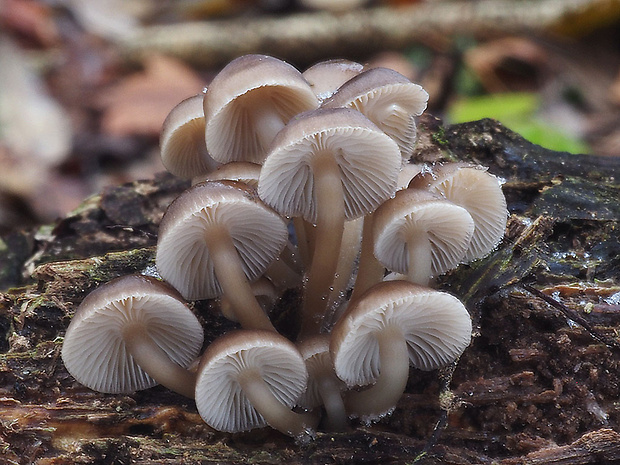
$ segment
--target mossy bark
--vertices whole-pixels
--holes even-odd
[[[620,460],[620,355],[616,343],[620,320],[620,159],[552,152],[530,144],[491,119],[448,127],[427,115],[420,123],[421,138],[414,154],[415,161],[471,160],[490,167],[490,171],[502,177],[511,215],[504,241],[490,256],[441,278],[437,285],[463,298],[475,321],[475,338],[454,371],[450,391],[439,394],[441,382],[436,372],[411,371],[406,392],[391,416],[372,426],[354,424],[343,434],[318,433],[314,441],[303,445],[269,429],[234,436],[213,431],[201,421],[192,402],[159,387],[131,395],[97,394],[77,384],[65,370],[59,357],[63,334],[77,305],[92,288],[119,275],[148,271],[153,265],[157,225],[168,203],[188,185],[169,176],[112,188],[85,201],[80,209],[52,226],[8,235],[0,246],[0,327],[0,450],[2,463],[76,464],[255,463],[426,463],[473,464],[560,463],[565,464],[610,463]],[[206,344],[234,325],[221,318],[210,302],[197,302],[192,307],[206,327]],[[446,429],[438,435],[432,431],[444,408],[448,412]],[[553,306],[528,290],[528,285],[553,298],[560,307]],[[281,304],[284,316],[289,312],[298,295]]]

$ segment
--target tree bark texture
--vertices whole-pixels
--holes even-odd
[[[617,345],[620,314],[620,159],[552,152],[533,145],[491,119],[446,127],[429,115],[420,119],[420,138],[414,156],[414,161],[469,160],[485,165],[502,179],[511,214],[504,241],[490,256],[441,278],[437,285],[462,298],[474,318],[475,337],[455,368],[449,391],[439,390],[443,380],[437,373],[411,370],[407,389],[393,414],[375,425],[352,424],[348,431],[336,434],[321,432],[308,444],[300,444],[268,428],[233,436],[215,431],[202,422],[192,401],[158,387],[130,395],[102,395],[79,385],[66,371],[59,356],[64,332],[77,305],[90,290],[114,277],[152,269],[158,223],[168,203],[189,185],[170,176],[110,188],[84,202],[80,208],[55,224],[8,235],[0,243],[0,320],[0,462],[10,464],[209,464],[337,464],[354,463],[491,464],[574,464],[619,463],[620,457],[620,352]],[[196,302],[192,307],[206,328],[206,343],[234,326],[219,315],[211,302]],[[282,314],[295,311],[299,296],[287,295],[278,306]],[[433,431],[444,410],[447,414],[446,429]]]

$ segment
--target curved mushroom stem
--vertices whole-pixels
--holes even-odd
[[[358,272],[353,289],[351,300],[358,297],[371,287],[381,281],[383,277],[385,269],[383,265],[377,260],[374,254],[373,223],[373,215],[372,213],[364,217],[361,249],[358,268]]]
[[[144,327],[137,325],[131,325],[124,330],[124,338],[127,349],[138,365],[150,376],[160,384],[180,394],[193,399],[195,395],[196,373],[180,366],[170,359],[167,353],[153,341]]]
[[[302,339],[309,335],[319,333],[337,267],[344,226],[344,196],[338,165],[330,152],[319,153],[313,162],[314,182],[314,193],[316,201],[317,220],[315,231],[315,246],[304,292],[304,300],[302,312],[302,324],[299,338]]]
[[[410,235],[407,241],[408,265],[408,277],[411,282],[424,286],[428,286],[431,274],[432,266],[432,255],[430,242],[426,231],[417,231]]]
[[[210,251],[214,266],[216,276],[226,299],[230,302],[236,318],[243,327],[249,329],[262,329],[276,332],[276,330],[256,299],[255,295],[243,269],[237,250],[227,230],[221,227],[208,228],[205,234],[205,240]]]
[[[317,377],[318,388],[327,416],[325,424],[326,429],[330,431],[344,431],[347,423],[347,415],[344,402],[340,388],[339,382],[333,372]]]
[[[243,391],[254,407],[263,417],[269,426],[287,435],[298,438],[311,434],[318,424],[318,420],[317,416],[309,413],[296,413],[276,399],[258,370],[249,369],[239,374],[238,381]]]
[[[393,326],[385,328],[376,334],[379,344],[380,372],[375,384],[371,387],[363,391],[349,391],[345,401],[345,405],[350,415],[372,419],[381,417],[393,409],[405,390],[409,373],[409,361],[407,344],[400,328]]]
[[[263,153],[267,152],[276,134],[284,127],[286,122],[276,108],[273,103],[259,88],[248,92],[242,97],[244,106],[248,109],[254,122],[254,133]],[[260,159],[257,163],[262,163]]]

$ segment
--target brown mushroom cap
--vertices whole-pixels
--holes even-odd
[[[188,179],[207,173],[217,168],[218,163],[210,157],[207,151],[204,137],[205,125],[203,106],[204,94],[199,94],[182,101],[172,109],[164,121],[160,139],[160,147],[162,163],[168,171],[177,176]]]
[[[434,166],[430,172],[425,172],[413,182],[419,186],[441,195],[455,204],[464,208],[469,212],[473,219],[475,227],[470,244],[464,258],[465,261],[471,261],[483,257],[496,247],[504,235],[508,216],[506,200],[498,178],[487,171],[486,167],[462,163],[449,163],[441,165]]]
[[[82,384],[96,391],[110,393],[127,393],[155,386],[159,382],[154,379],[136,362],[127,343],[127,337],[139,333],[148,337],[165,357],[179,367],[188,367],[198,355],[203,343],[203,330],[197,319],[189,309],[178,292],[164,283],[145,276],[126,276],[109,282],[87,295],[78,308],[67,330],[62,347],[62,357],[67,370]],[[193,393],[193,383],[188,390]]]
[[[218,225],[229,232],[242,264],[243,270],[248,280],[252,281],[262,275],[271,262],[277,258],[288,240],[288,233],[286,224],[281,217],[262,203],[250,188],[243,184],[230,181],[209,181],[194,186],[183,193],[169,206],[160,224],[156,260],[158,270],[162,277],[176,288],[186,298],[191,300],[213,298],[221,294],[221,286],[216,274],[210,251],[204,236],[211,226]]]
[[[227,334],[219,338],[208,347],[203,356],[198,371],[196,390],[196,405],[201,416],[209,425],[221,431],[232,432],[244,431],[265,426],[270,422],[283,424],[271,425],[288,434],[295,436],[303,433],[307,417],[296,413],[291,410],[305,389],[308,376],[303,359],[293,344],[282,336],[272,332],[252,330],[239,330]],[[271,410],[265,411],[265,406],[253,403],[254,396],[247,390],[251,382],[265,389],[266,397],[277,403],[275,412]],[[282,414],[282,418],[271,420],[272,414]]]
[[[345,313],[334,327],[330,347],[336,372],[340,378],[350,386],[363,386],[373,383],[380,371],[378,348],[373,334],[388,326],[399,328],[407,341],[410,363],[416,368],[423,370],[432,370],[447,365],[456,359],[470,343],[471,335],[471,318],[462,303],[455,297],[448,293],[435,290],[404,281],[386,281],[375,286],[359,299],[351,303]]]
[[[247,161],[255,163],[262,163],[273,137],[292,117],[301,112],[317,108],[319,103],[312,90],[299,71],[287,63],[272,57],[261,55],[246,55],[234,60],[222,69],[210,84],[204,99],[205,129],[207,148],[214,159],[223,163],[234,161]]]
[[[414,117],[421,115],[426,108],[429,94],[420,86],[414,83],[396,71],[386,68],[372,68],[361,73],[345,83],[328,99],[322,103],[322,107],[328,108],[343,107],[353,108],[364,114],[382,130],[397,142],[404,158],[409,158],[414,146],[416,135],[416,127]]]
[[[462,260],[469,245],[474,228],[474,223],[467,210],[427,191],[415,189],[405,189],[397,192],[394,197],[383,204],[374,214],[373,235],[375,242],[375,256],[384,266],[393,271],[411,276],[415,273],[420,279],[413,280],[424,285],[430,276],[436,276],[457,266]],[[420,256],[415,258],[416,263],[411,263],[413,255],[419,252]],[[417,272],[428,267],[428,273]]]
[[[307,69],[302,74],[309,84],[317,97],[321,102],[335,93],[337,89],[350,79],[362,72],[365,68],[362,64],[348,60],[342,59],[333,59],[319,62]]]
[[[333,328],[330,349],[336,373],[348,386],[363,386],[375,383],[369,390],[349,393],[346,404],[350,414],[371,419],[377,418],[393,409],[405,388],[409,371],[409,362],[418,369],[429,370],[444,366],[456,360],[470,343],[471,335],[471,319],[463,304],[457,299],[449,294],[426,288],[404,281],[388,281],[375,285],[358,299],[351,302],[347,310]]]
[[[339,108],[311,111],[297,116],[274,139],[271,150],[263,165],[259,179],[259,196],[281,214],[292,217],[299,216],[313,223],[317,221],[314,169],[323,153],[333,153],[340,173],[345,199],[345,219],[352,219],[363,216],[374,210],[394,193],[401,162],[396,145],[374,124],[359,112],[350,109]]]
[[[261,166],[257,164],[248,162],[231,162],[219,166],[218,168],[210,172],[192,179],[192,183],[195,184],[206,181],[219,181],[226,180],[242,182],[255,189],[258,187],[258,179],[260,174]]]

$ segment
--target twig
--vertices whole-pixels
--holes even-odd
[[[545,294],[539,290],[527,284],[522,283],[522,287],[535,296],[543,300],[550,305],[563,313],[566,317],[582,326],[593,338],[603,343],[609,347],[612,347],[616,349],[620,349],[620,343],[616,340],[598,332],[590,324],[586,319],[557,300]]]
[[[301,13],[278,18],[266,17],[177,24],[144,28],[120,43],[121,52],[128,61],[135,61],[150,53],[161,53],[177,57],[198,66],[211,67],[219,66],[242,54],[253,53],[267,53],[300,65],[306,65],[324,58],[341,56],[350,58],[365,57],[378,50],[401,49],[414,43],[444,34],[512,33],[547,29],[602,2],[618,4],[619,0],[479,0],[475,1],[431,2],[397,8],[379,7],[359,10],[337,15],[325,12]]]

